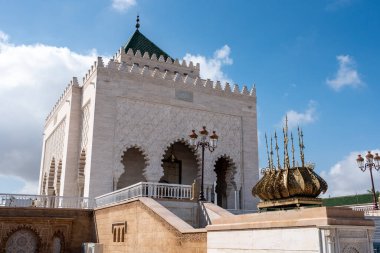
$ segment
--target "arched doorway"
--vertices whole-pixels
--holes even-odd
[[[37,236],[32,230],[28,229],[21,229],[16,231],[8,238],[8,239],[6,243],[5,250],[6,253],[12,253],[16,252],[27,253],[31,253],[38,252],[38,238]]]
[[[162,183],[191,185],[194,181],[198,179],[198,165],[196,157],[195,152],[189,145],[182,141],[177,141],[169,146],[166,150],[163,156],[162,163],[162,167],[164,174],[160,180]]]
[[[226,209],[230,208],[234,208],[235,195],[234,193],[236,186],[233,180],[234,168],[233,164],[229,158],[224,155],[216,160],[214,170],[216,174],[216,186],[215,184],[216,201],[217,205],[221,207]]]
[[[136,147],[131,148],[127,149],[122,157],[122,162],[124,166],[124,173],[119,177],[116,188],[119,189],[132,185],[139,182],[146,182],[146,179],[143,174],[146,166],[146,158],[141,150]]]

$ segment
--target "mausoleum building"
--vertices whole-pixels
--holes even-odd
[[[256,97],[255,87],[249,90],[246,86],[240,86],[200,78],[200,65],[172,58],[141,33],[137,24],[136,30],[128,42],[107,63],[99,56],[80,82],[74,77],[46,119],[44,131],[39,190],[40,194],[60,196],[80,196],[92,198],[142,182],[160,183],[178,185],[191,185],[195,182],[199,186],[201,175],[201,150],[196,150],[189,142],[189,135],[193,129],[198,131],[205,125],[208,131],[216,131],[219,137],[218,145],[214,152],[205,151],[204,162],[204,186],[206,199],[228,209],[256,209],[257,201],[251,196],[251,188],[259,180]]]

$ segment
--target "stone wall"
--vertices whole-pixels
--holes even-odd
[[[241,253],[264,252],[276,252],[280,253],[303,252],[340,253],[363,252],[373,252],[372,244],[374,228],[374,222],[364,218],[363,212],[353,211],[347,208],[318,207],[312,208],[284,211],[277,211],[262,213],[240,215],[225,217],[215,220],[213,224],[207,227],[207,252],[212,253],[237,252]]]
[[[31,252],[30,248],[36,247],[36,252],[43,253],[61,252],[80,253],[82,243],[87,242],[94,242],[95,238],[95,234],[93,220],[93,211],[88,210],[68,209],[25,208],[0,207],[0,253],[6,252],[6,247],[23,247],[24,252]],[[19,240],[14,241],[15,238]],[[60,247],[61,251],[58,251]]]
[[[139,200],[129,202],[95,210],[96,223],[99,243],[103,244],[103,252],[144,253],[151,253],[175,253],[173,252],[190,253],[195,252],[202,253],[206,253],[206,234],[204,229],[194,229],[189,225],[181,220],[168,210],[152,199],[144,198],[139,198]],[[113,234],[121,228],[122,229],[121,236]]]

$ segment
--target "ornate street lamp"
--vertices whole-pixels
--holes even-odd
[[[201,187],[199,196],[198,200],[200,201],[204,201],[206,200],[204,196],[204,152],[206,147],[210,152],[213,152],[217,146],[218,138],[215,131],[214,130],[212,136],[208,136],[208,131],[207,131],[205,126],[204,125],[201,131],[199,131],[200,136],[200,140],[197,140],[198,136],[195,132],[195,130],[192,130],[192,133],[189,135],[190,139],[190,144],[195,148],[195,152],[200,146],[202,149],[202,161],[201,182]]]
[[[378,210],[378,205],[376,199],[376,195],[373,178],[372,171],[373,168],[377,170],[377,172],[380,168],[380,156],[376,152],[374,157],[369,150],[366,156],[366,162],[364,162],[364,158],[359,154],[357,159],[356,159],[358,166],[363,172],[368,168],[370,172],[372,188],[373,199],[374,209],[377,210]]]

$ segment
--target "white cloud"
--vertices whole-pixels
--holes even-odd
[[[2,31],[0,29],[0,42],[7,42],[9,38],[9,36]]]
[[[208,58],[204,56],[200,55],[192,55],[188,53],[182,59],[188,62],[192,61],[195,63],[200,63],[201,68],[200,71],[200,76],[205,79],[210,79],[216,81],[221,81],[224,85],[225,81],[231,84],[234,82],[221,70],[224,66],[233,64],[233,60],[230,57],[231,48],[227,45],[224,45],[223,47],[215,51],[212,58]]]
[[[349,154],[330,168],[329,170],[320,172],[320,175],[325,179],[328,184],[329,188],[325,196],[337,196],[358,194],[367,193],[367,190],[371,190],[370,174],[368,170],[363,172],[357,167],[356,160],[358,154],[366,155],[367,151],[354,151]],[[375,185],[375,189],[380,191],[379,185],[375,183],[379,181],[380,177],[379,173],[374,170],[373,173]],[[380,153],[380,148],[373,151],[379,153]]]
[[[46,116],[69,82],[71,76],[77,76],[81,78],[97,57],[95,51],[85,54],[76,53],[67,48],[39,44],[31,45],[15,45],[10,43],[8,35],[0,31],[0,141],[0,175],[18,177],[25,181],[25,190],[34,184],[38,179],[41,154],[43,125]]]
[[[136,5],[136,0],[112,0],[112,7],[116,10],[122,12],[123,12]]]
[[[338,91],[344,87],[349,86],[353,87],[357,87],[363,84],[363,83],[357,70],[356,71],[356,66],[355,62],[351,56],[347,55],[338,55],[337,58],[339,64],[339,68],[333,79],[327,79],[326,82],[330,87],[337,91]]]
[[[287,115],[288,121],[288,125],[289,129],[291,129],[298,126],[304,125],[315,122],[317,120],[316,107],[316,102],[312,100],[310,100],[307,109],[303,112],[299,112],[292,110],[287,111],[285,115],[283,117],[281,122],[281,126],[285,125],[285,119]]]

